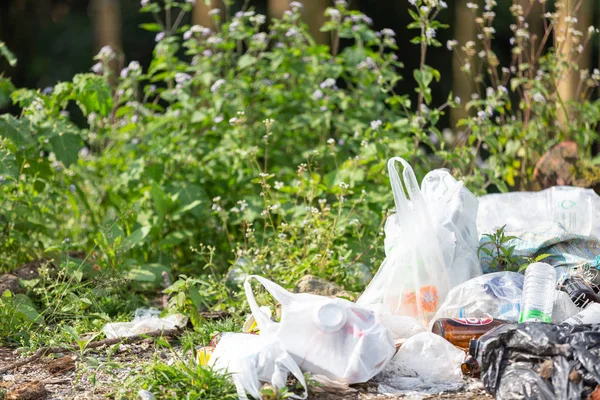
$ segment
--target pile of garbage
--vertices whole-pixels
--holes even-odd
[[[305,390],[292,396],[304,400],[308,395],[305,373],[325,387],[338,388],[369,381],[376,382],[381,394],[430,393],[460,390],[475,379],[480,379],[486,391],[500,399],[520,398],[557,399],[600,398],[600,303],[596,272],[600,266],[600,198],[591,190],[572,187],[555,187],[536,193],[492,194],[477,198],[445,169],[434,170],[427,174],[419,186],[412,168],[405,160],[395,157],[387,162],[395,204],[395,213],[388,217],[385,226],[385,259],[378,271],[356,302],[306,293],[291,293],[275,283],[259,276],[246,276],[244,289],[252,313],[242,333],[225,333],[199,352],[198,361],[231,374],[241,400],[250,396],[260,400],[262,382],[282,389],[292,375]],[[281,318],[275,318],[273,310],[257,303],[251,281],[258,281],[281,305]],[[522,261],[524,273],[493,270],[491,262],[495,255],[516,257]],[[501,226],[511,239],[500,247],[489,238]],[[402,167],[401,175],[396,168],[398,162]]]

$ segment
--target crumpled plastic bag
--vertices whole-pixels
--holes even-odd
[[[553,306],[551,322],[554,323],[560,323],[578,313],[580,310],[574,303],[566,292],[559,290],[555,290],[554,304]]]
[[[383,394],[396,395],[411,392],[438,393],[444,391],[453,391],[461,389],[465,385],[460,367],[466,354],[441,337],[430,332],[422,332],[408,339],[400,348],[392,360],[381,373],[375,379],[379,384],[378,393]]]
[[[302,399],[307,399],[307,386],[303,374],[294,360],[281,346],[280,342],[269,336],[240,333],[231,333],[223,335],[213,352],[208,363],[213,369],[225,373],[229,373],[236,387],[239,399],[247,400],[246,392],[256,399],[261,399],[261,382],[269,382],[279,390],[287,385],[288,374],[292,374],[304,388],[303,396],[292,394],[291,398]]]
[[[476,357],[480,365],[482,381],[486,390],[500,400],[513,399],[528,399],[551,400],[558,399],[571,400],[587,398],[600,382],[600,325],[580,325],[574,326],[532,322],[519,324],[502,325],[487,333],[479,339]]]
[[[134,318],[131,322],[111,323],[106,324],[102,330],[108,339],[133,336],[141,334],[145,334],[153,332],[158,332],[166,330],[170,330],[186,326],[188,318],[180,314],[173,314],[166,317],[160,318],[160,311],[156,309],[147,309],[141,308],[136,310]]]
[[[600,197],[591,189],[567,186],[556,186],[537,192],[516,192],[486,195],[479,198],[479,212],[477,218],[477,224],[480,233],[490,233],[501,227],[506,226],[505,231],[531,230],[547,222],[555,222],[561,224],[568,233],[600,237]]]
[[[426,327],[414,318],[390,313],[386,308],[380,305],[374,308],[376,317],[389,331],[392,336],[392,338],[395,342],[403,339],[407,339],[419,333],[427,331]]]
[[[446,299],[433,318],[432,322],[440,318],[492,318],[515,322],[519,321],[520,304],[524,279],[524,275],[514,272],[505,271],[482,275],[469,280],[451,289]]]

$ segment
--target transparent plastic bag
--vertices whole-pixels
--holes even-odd
[[[381,304],[392,314],[413,317],[422,323],[427,324],[453,285],[469,277],[469,271],[462,275],[461,265],[456,265],[457,271],[453,274],[446,260],[451,263],[457,251],[452,232],[442,225],[442,221],[433,222],[428,204],[420,190],[412,168],[405,160],[397,157],[388,160],[388,167],[396,208],[396,214],[390,216],[386,222],[386,258],[375,276],[356,303],[371,307]],[[430,180],[438,185],[431,185],[430,193],[447,192],[442,187],[440,175],[436,173]],[[404,167],[401,180],[394,163],[400,162]],[[433,214],[440,217],[443,212],[438,198],[433,204],[441,209]]]
[[[441,337],[430,332],[422,332],[408,339],[402,346],[382,373],[375,378],[379,384],[378,393],[394,395],[417,391],[421,392],[434,393],[451,390],[459,390],[464,384],[460,367],[466,354]]]
[[[519,320],[521,298],[524,279],[524,275],[514,272],[504,271],[484,275],[474,278],[455,287],[450,291],[444,302],[440,307],[433,320],[441,318],[492,318],[515,322]]]
[[[265,335],[276,339],[281,343],[281,347],[289,353],[303,371],[324,376],[332,380],[349,384],[365,382],[381,371],[394,354],[395,348],[389,332],[375,317],[374,312],[344,299],[334,299],[306,293],[290,293],[278,285],[260,276],[249,276],[244,284],[246,294],[250,308],[260,329],[261,336]],[[250,282],[254,278],[263,285],[267,290],[282,306],[281,322],[273,322],[268,315],[260,309],[255,299]]]
[[[213,369],[226,373],[229,373],[236,387],[239,399],[247,400],[246,392],[256,399],[261,399],[261,382],[269,382],[279,390],[287,385],[288,374],[292,374],[300,383],[304,389],[304,396],[291,395],[292,398],[301,399],[307,399],[307,386],[302,372],[291,356],[282,348],[280,343],[272,337],[241,333],[223,335],[213,352],[208,363]]]
[[[131,322],[109,323],[103,327],[103,331],[108,339],[131,336],[166,330],[170,330],[185,326],[187,322],[188,318],[180,314],[174,314],[160,318],[160,311],[156,309],[147,309],[141,308],[136,310],[134,318]]]
[[[548,222],[558,222],[570,233],[600,237],[600,198],[593,190],[568,186],[555,186],[539,192],[517,192],[485,195],[479,198],[479,212],[477,220],[478,230],[480,234],[492,232],[506,224],[505,231],[531,230],[538,226]]]
[[[477,254],[479,243],[477,228],[478,199],[464,186],[463,182],[458,181],[445,169],[438,169],[430,172],[424,177],[421,186],[421,190],[428,205],[434,227],[437,231],[438,240],[442,243],[442,253],[450,272],[450,279],[453,286],[482,274],[481,268]]]

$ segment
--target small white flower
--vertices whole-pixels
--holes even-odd
[[[345,189],[349,188],[349,185],[348,184],[344,182],[340,182],[339,184],[340,188]]]
[[[447,9],[448,7],[447,3],[445,2],[446,1],[440,0],[438,4],[439,8],[442,9]]]
[[[380,120],[375,120],[370,122],[371,129],[375,130],[379,128],[382,124],[382,121]]]
[[[339,21],[341,14],[339,10],[332,8],[328,8],[325,13],[328,16],[333,20]]]
[[[387,28],[384,28],[381,32],[382,35],[392,37],[396,36],[395,32],[391,29]]]
[[[448,40],[446,44],[447,49],[450,51],[454,49],[458,44],[458,41],[456,40]]]
[[[474,10],[478,8],[478,5],[474,3],[470,2],[466,4],[467,8]]]
[[[499,84],[498,89],[499,92],[503,92],[504,94],[508,94],[508,90],[505,86],[501,85],[500,86]]]
[[[141,0],[140,3],[141,6],[144,7],[149,4],[149,0]]]
[[[290,9],[294,10],[292,11],[297,11],[301,9],[303,9],[303,4],[297,1],[292,1],[289,5]]]
[[[107,59],[109,60],[114,58],[116,54],[115,53],[111,46],[106,45],[102,47],[97,56],[98,58],[103,59]]]
[[[323,92],[320,90],[318,89],[313,92],[312,97],[315,100],[319,100],[323,98]]]
[[[334,145],[335,143],[335,139],[331,138],[330,137],[327,141],[328,144],[330,145]]]
[[[159,42],[165,38],[165,33],[163,32],[159,32],[155,37],[155,42]]]
[[[227,82],[223,79],[218,79],[211,87],[210,89],[212,93],[216,92],[220,87],[226,83]]]
[[[545,103],[546,101],[546,100],[543,94],[537,92],[535,93],[534,93],[532,97],[535,102],[541,103]]]
[[[428,14],[430,10],[429,7],[425,6],[422,6],[420,9],[423,14]]]
[[[411,5],[416,7],[417,6],[416,1],[417,0],[408,0]]]
[[[97,74],[102,74],[103,70],[103,64],[100,62],[99,62],[95,64],[91,68],[93,72]]]
[[[332,78],[326,78],[320,85],[320,86],[322,89],[331,87],[335,86],[336,82],[336,80]]]
[[[191,79],[191,77],[189,74],[183,73],[176,73],[175,77],[175,81],[179,84],[183,83]]]
[[[183,38],[184,40],[188,40],[192,38],[193,32],[190,30],[189,30],[184,33]]]
[[[218,15],[222,12],[221,11],[219,8],[213,8],[215,9],[211,9],[208,13],[209,16],[213,16]]]
[[[456,96],[454,100],[454,102],[458,105],[462,104],[461,103],[461,98],[458,96]]]
[[[277,190],[279,190],[283,188],[284,187],[284,183],[279,181],[275,181],[274,184],[274,188]]]
[[[486,119],[487,115],[485,111],[481,110],[477,112],[477,116],[480,121],[482,121]]]
[[[436,35],[436,30],[430,27],[429,29],[428,27],[425,33],[425,34],[428,39],[431,39],[435,37]]]

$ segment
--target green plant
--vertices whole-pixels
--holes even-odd
[[[159,339],[156,344],[169,350],[173,361],[167,362],[157,357],[151,362],[144,366],[144,374],[135,374],[128,379],[125,385],[120,385],[115,394],[115,398],[137,398],[137,392],[139,388],[148,390],[154,394],[157,399],[177,399],[181,398],[192,399],[229,399],[233,400],[238,398],[234,385],[229,377],[197,363],[194,356],[195,350],[186,351],[182,354],[178,354],[166,341]]]
[[[491,258],[490,267],[495,270],[519,270],[520,264],[520,257],[514,255],[515,245],[508,246],[507,243],[519,238],[515,236],[507,236],[504,231],[505,225],[492,234],[484,234],[483,236],[489,239],[489,242],[486,242],[479,246],[478,251],[478,257],[481,257],[481,252]]]

